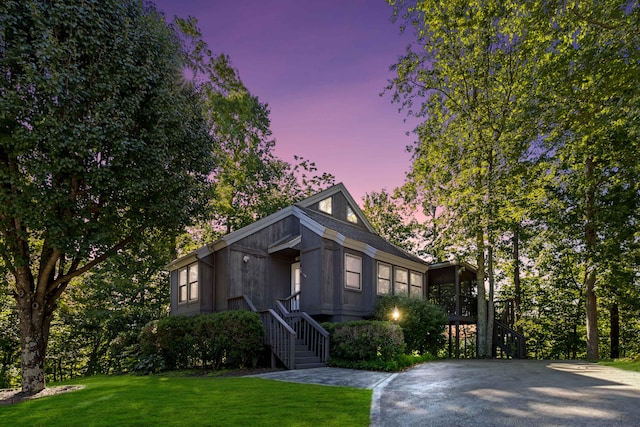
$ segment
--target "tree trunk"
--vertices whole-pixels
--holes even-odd
[[[516,224],[513,237],[513,252],[512,256],[513,266],[514,299],[513,324],[518,332],[522,333],[522,328],[519,322],[521,315],[521,287],[520,272],[519,249],[519,232],[520,228],[519,224]]]
[[[484,268],[485,264],[484,245],[484,235],[482,231],[478,231],[476,236],[477,240],[477,252],[476,256],[477,268],[477,275],[476,273],[477,284],[477,358],[483,358],[487,357],[486,351],[487,343],[487,309],[485,283],[485,273]]]
[[[48,342],[50,325],[53,311],[53,307],[47,304],[44,292],[37,292],[34,278],[29,267],[21,267],[16,270],[16,289],[15,296],[17,304],[21,339],[22,392],[31,395],[37,393],[45,388],[45,379],[44,366],[46,350]]]
[[[488,261],[487,259],[488,267],[489,291],[487,309],[487,319],[486,352],[487,356],[492,357],[494,356],[493,351],[493,333],[495,316],[494,295],[494,288],[495,284],[494,282],[493,259],[493,240],[490,236],[488,251]]]
[[[612,303],[610,309],[610,340],[611,344],[610,353],[610,359],[616,359],[620,357],[620,326],[619,307],[617,301]]]
[[[595,162],[591,157],[587,157],[585,161],[585,180],[586,184],[585,205],[585,223],[586,263],[587,270],[585,283],[586,309],[586,324],[587,360],[599,360],[599,339],[597,319],[597,298],[595,292],[596,277],[595,264],[595,249],[597,241],[597,237],[594,223],[595,219],[595,185],[593,182],[593,177],[595,169]]]
[[[21,334],[21,353],[22,375],[22,391],[29,395],[37,393],[45,388],[45,383],[44,364],[49,331],[50,320],[45,319],[44,310],[37,302],[31,303],[31,298],[28,297],[18,298],[19,319]]]

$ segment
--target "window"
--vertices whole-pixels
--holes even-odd
[[[391,290],[391,266],[387,264],[382,263],[378,263],[377,286],[377,295],[388,295]]]
[[[319,210],[328,214],[332,214],[332,198],[330,197],[328,198],[320,201],[319,204]]]
[[[361,290],[362,258],[349,254],[345,254],[345,287],[350,289]]]
[[[357,224],[358,222],[357,216],[355,214],[351,206],[347,206],[346,211],[346,215],[347,219],[349,222]]]
[[[423,276],[420,272],[410,271],[410,285],[411,287],[410,292],[410,296],[416,298],[423,298]]]
[[[394,292],[395,295],[408,295],[409,290],[408,287],[408,271],[405,269],[397,268],[395,269]]]
[[[198,275],[197,262],[183,268],[178,271],[178,301],[181,303],[188,301],[193,301],[198,299]]]

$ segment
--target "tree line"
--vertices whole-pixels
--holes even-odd
[[[419,118],[411,151],[413,160],[404,186],[393,193],[372,193],[367,200],[372,206],[385,194],[390,207],[399,205],[420,210],[427,219],[409,224],[400,216],[386,228],[401,237],[409,226],[423,237],[417,249],[436,262],[452,256],[478,265],[478,298],[478,355],[490,357],[493,319],[497,296],[515,301],[516,326],[527,334],[532,356],[595,359],[638,354],[638,325],[640,305],[639,249],[640,185],[640,4],[627,0],[583,1],[388,0],[400,29],[413,34],[413,42],[392,68],[394,75],[386,89],[407,115]]]

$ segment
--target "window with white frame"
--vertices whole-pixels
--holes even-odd
[[[408,270],[401,268],[396,268],[394,276],[394,295],[408,295],[409,290],[408,285]]]
[[[324,199],[319,202],[319,210],[328,214],[332,214],[332,198],[330,197],[325,199]]]
[[[423,298],[423,276],[420,272],[410,271],[410,296],[414,298]]]
[[[354,255],[349,254],[345,254],[345,287],[349,289],[357,290],[361,290],[362,277],[362,258]]]
[[[178,302],[182,303],[189,301],[193,301],[198,299],[198,272],[197,263],[193,263],[183,268],[178,271]]]
[[[377,295],[386,295],[390,294],[391,290],[391,275],[392,269],[390,265],[384,263],[378,262],[377,281]]]

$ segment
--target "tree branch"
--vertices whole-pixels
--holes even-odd
[[[72,265],[67,273],[51,282],[47,288],[47,294],[54,292],[57,287],[63,284],[65,285],[72,279],[86,272],[105,260],[112,255],[125,247],[133,240],[133,235],[136,233],[133,233],[99,256],[90,261],[82,267],[78,268],[79,260],[74,258]],[[136,232],[140,232],[139,228]]]

